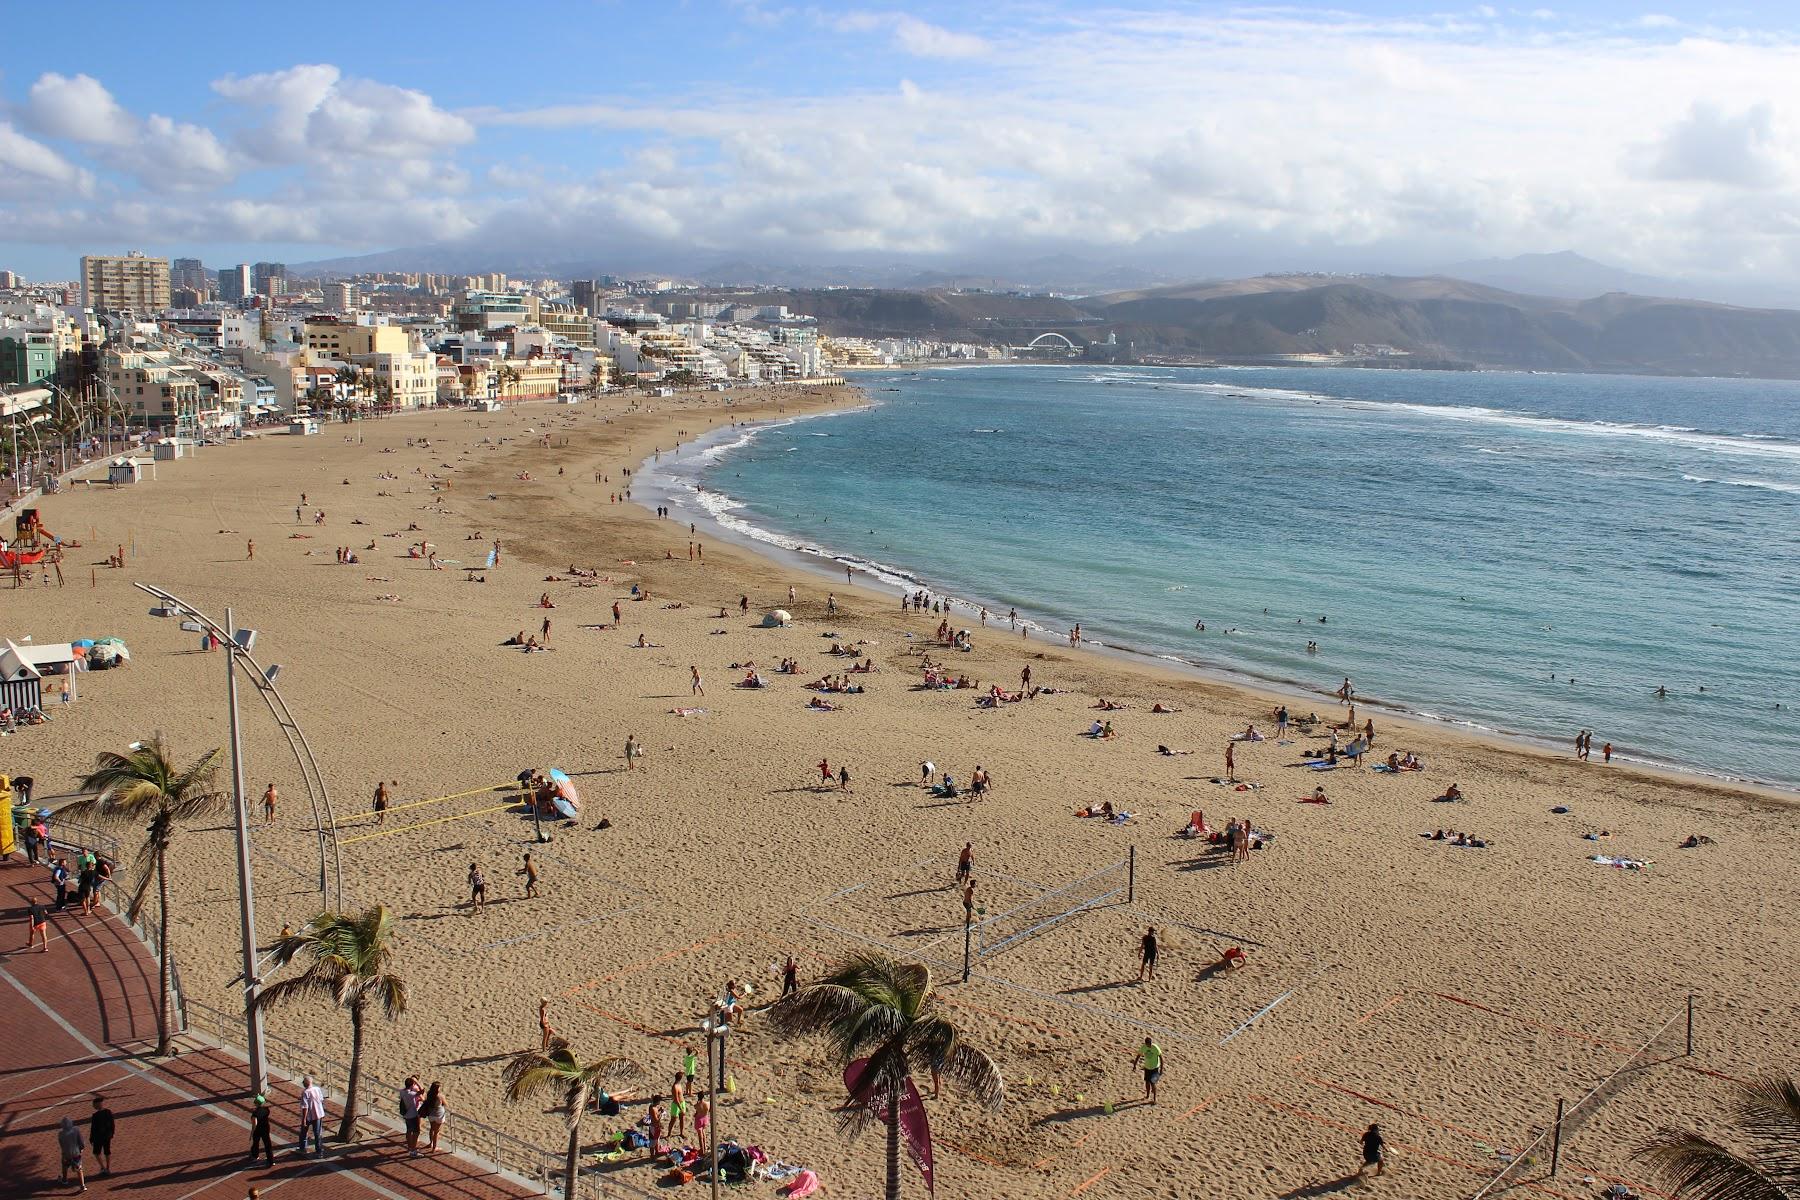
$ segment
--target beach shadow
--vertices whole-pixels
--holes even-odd
[[[1353,1173],[1340,1178],[1306,1185],[1290,1191],[1282,1193],[1278,1200],[1302,1200],[1335,1194],[1346,1191],[1353,1187],[1360,1181],[1358,1176]]]
[[[1046,1115],[1033,1121],[1032,1126],[1039,1127],[1058,1124],[1105,1115],[1107,1107],[1103,1104],[1094,1104],[1082,1108],[1061,1110]],[[1115,1113],[1121,1108],[1134,1104],[1141,1104],[1143,1101],[1121,1101],[1113,1103],[1112,1107]]]
[[[882,898],[886,900],[895,900],[926,895],[931,895],[953,890],[956,886],[953,882],[937,886],[922,888],[906,892],[890,894]]]
[[[470,1056],[458,1059],[441,1061],[434,1065],[443,1066],[468,1066],[508,1060],[514,1057],[514,1052],[504,1052],[483,1056]]]
[[[1064,989],[1058,994],[1067,995],[1073,995],[1086,994],[1137,986],[1142,981],[1135,979],[1114,981],[1092,985]]]
[[[1167,864],[1183,872],[1192,872],[1216,869],[1232,865],[1232,857],[1227,853],[1215,854],[1189,860],[1172,860]]]
[[[946,932],[952,930],[955,926],[941,926],[939,927],[921,927],[897,931],[893,936],[900,937],[917,937]]]

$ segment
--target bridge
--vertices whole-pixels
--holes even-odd
[[[1075,356],[1081,352],[1082,346],[1060,331],[1053,330],[1038,334],[1025,345],[1009,347],[1017,354],[1052,354],[1061,353],[1067,356]]]

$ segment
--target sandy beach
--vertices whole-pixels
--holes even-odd
[[[897,595],[810,573],[704,536],[619,498],[627,468],[721,426],[856,402],[851,388],[436,412],[203,451],[131,489],[75,488],[40,505],[48,528],[85,544],[63,562],[68,586],[2,592],[0,634],[46,642],[117,634],[132,647],[128,669],[80,677],[81,699],[0,743],[8,772],[35,776],[40,794],[67,792],[95,754],[163,730],[183,760],[224,742],[223,659],[147,611],[143,580],[250,627],[323,765],[340,825],[348,897],[401,912],[413,1011],[372,1033],[371,1071],[443,1080],[450,1108],[553,1148],[564,1136],[554,1114],[501,1103],[504,1057],[535,1041],[538,997],[586,1057],[629,1055],[665,1086],[711,997],[733,976],[760,993],[730,1045],[733,1092],[720,1111],[720,1131],[814,1168],[835,1197],[879,1195],[883,1146],[878,1134],[847,1143],[834,1127],[843,1084],[815,1043],[777,1039],[753,1012],[780,988],[770,966],[793,953],[806,980],[848,951],[885,942],[944,964],[962,955],[956,853],[971,841],[983,909],[997,915],[1136,855],[1135,891],[982,957],[969,983],[933,966],[953,1014],[1006,1072],[1008,1103],[991,1117],[949,1091],[928,1103],[944,1197],[1468,1195],[1565,1099],[1578,1100],[1696,996],[1695,1054],[1664,1038],[1564,1140],[1562,1173],[1523,1192],[1592,1197],[1607,1181],[1652,1182],[1630,1149],[1662,1123],[1720,1130],[1734,1080],[1790,1071],[1799,1053],[1800,843],[1794,798],[1545,753],[1379,716],[1377,753],[1416,751],[1422,772],[1295,766],[1343,710],[1318,704],[1319,732],[1278,745],[1270,715],[1281,699],[977,625],[967,654],[934,642],[942,614],[902,614]],[[175,943],[188,993],[219,1009],[237,1001],[235,877],[228,831],[210,826],[180,836]],[[246,709],[248,793],[273,782],[293,802],[256,833],[260,935],[312,916],[314,842],[292,757],[264,711]],[[531,825],[486,788],[552,765],[569,771],[583,794],[581,820],[534,849]],[[1215,829],[1243,816],[1276,837],[1246,860],[1175,833],[1197,809]],[[271,1017],[274,1032],[338,1057],[349,1039],[341,1014],[290,1009]],[[851,644],[877,667],[829,713],[808,708],[808,682],[852,665],[826,650]],[[918,785],[926,759],[964,784],[977,765],[995,780],[981,800],[937,798]],[[1168,1056],[1157,1105],[1142,1105],[1131,1053],[1148,1032]],[[1388,1135],[1388,1174],[1355,1184],[1359,1133],[1376,1121]],[[1044,695],[987,709],[976,698],[1028,668]],[[1156,979],[1138,984],[1137,939],[1152,924],[1163,940]],[[921,690],[922,653],[980,687]],[[1230,737],[1253,723],[1270,737],[1233,746],[1238,788],[1217,783]],[[542,897],[525,901],[515,872],[528,849],[542,865]],[[548,650],[528,654],[501,642],[549,618]],[[471,861],[491,880],[485,912],[463,906]],[[818,786],[820,759],[851,771],[850,790]],[[1073,815],[1105,801],[1134,815],[1119,825]],[[376,827],[369,797],[388,779],[395,809]],[[1420,837],[1440,829],[1477,834],[1481,849]],[[649,1190],[657,1175],[636,1161],[619,1178]],[[1247,953],[1245,970],[1209,970],[1234,945]],[[1602,866],[1593,855],[1646,860],[1642,871]],[[752,660],[770,686],[735,688]],[[758,625],[777,606],[796,618],[786,629]],[[1116,738],[1083,737],[1094,719],[1111,720]],[[444,570],[407,553],[428,539]],[[470,576],[498,539],[500,563]],[[627,772],[627,737],[646,751]],[[1463,802],[1434,803],[1455,782]]]

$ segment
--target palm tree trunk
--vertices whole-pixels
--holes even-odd
[[[352,1140],[357,1115],[364,1027],[364,1013],[360,1000],[349,1009],[352,1028],[352,1042],[349,1071],[346,1087],[346,1098],[338,1132],[338,1140],[346,1142]]]
[[[158,1039],[156,1051],[157,1056],[167,1056],[171,1049],[171,999],[172,991],[169,934],[169,894],[165,866],[165,850],[159,846],[156,861],[159,895],[159,1004],[157,1017]]]
[[[565,1168],[565,1181],[564,1192],[565,1200],[577,1200],[576,1188],[581,1140],[580,1135],[580,1113],[578,1109],[573,1115],[570,1132]]]
[[[889,1085],[886,1123],[886,1143],[887,1173],[886,1200],[900,1200],[901,1190],[900,1161],[900,1128],[898,1116],[901,1096],[900,1086],[896,1082]]]

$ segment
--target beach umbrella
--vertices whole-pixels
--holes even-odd
[[[765,614],[762,624],[765,628],[779,627],[788,625],[792,620],[791,614],[787,610],[776,609]]]

